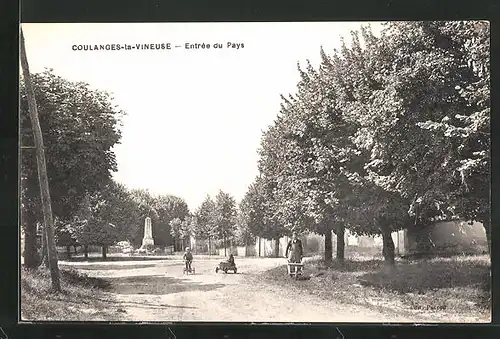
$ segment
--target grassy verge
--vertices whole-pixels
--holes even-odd
[[[74,270],[60,270],[62,293],[50,293],[50,273],[47,269],[27,270],[22,268],[21,275],[21,320],[26,321],[79,321],[122,320],[123,312],[105,291],[109,284],[104,280],[89,277]]]
[[[381,259],[368,259],[345,260],[344,264],[334,261],[328,264],[319,259],[312,259],[306,263],[304,273],[305,279],[296,281],[287,276],[286,266],[281,266],[264,273],[264,281],[275,283],[296,289],[303,293],[315,294],[325,299],[344,303],[368,306],[380,310],[395,311],[401,314],[422,315],[431,320],[457,322],[465,321],[480,322],[489,321],[491,312],[491,298],[490,261],[487,256],[462,256],[447,258],[439,258],[428,260],[398,261],[396,268],[392,270],[385,269]]]

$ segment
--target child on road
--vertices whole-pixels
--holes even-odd
[[[185,252],[183,256],[183,258],[185,261],[185,266],[187,271],[190,272],[191,272],[191,265],[193,258],[193,256],[189,247],[186,247]]]

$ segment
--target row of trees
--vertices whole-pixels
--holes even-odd
[[[465,22],[394,22],[387,25],[379,38],[366,28],[352,34],[352,42],[328,55],[321,49],[321,63],[318,69],[308,63],[305,71],[299,67],[300,79],[296,93],[282,98],[281,110],[273,125],[264,133],[261,144],[258,176],[238,206],[229,194],[220,191],[213,201],[209,196],[192,214],[182,198],[170,196],[153,196],[145,190],[128,190],[112,180],[110,173],[117,170],[113,147],[119,143],[122,112],[112,104],[112,98],[106,93],[91,89],[87,84],[70,82],[57,76],[50,70],[32,77],[45,147],[53,213],[57,221],[56,238],[60,245],[101,245],[105,256],[106,247],[119,240],[127,239],[138,245],[142,237],[143,221],[146,216],[152,217],[155,242],[160,245],[171,243],[171,237],[184,238],[190,235],[210,241],[231,239],[242,244],[248,243],[254,236],[277,239],[294,231],[310,231],[325,235],[325,260],[332,259],[331,232],[337,235],[337,258],[343,259],[343,235],[346,227],[358,234],[381,234],[384,240],[384,256],[389,263],[394,263],[394,245],[390,235],[392,231],[411,227],[422,228],[437,219],[459,218],[483,222],[489,239],[490,231],[490,89],[489,25],[485,22],[469,21]],[[29,267],[37,267],[36,225],[43,221],[33,144],[25,87],[21,82],[21,172],[22,218],[25,235],[25,264]]]
[[[80,245],[87,249],[89,245],[102,246],[104,256],[109,245],[121,240],[129,240],[136,245],[140,245],[143,234],[144,217],[152,217],[156,244],[162,245],[171,244],[170,221],[175,218],[183,219],[190,214],[188,207],[183,199],[171,195],[155,196],[144,190],[131,190],[113,181],[111,175],[117,168],[113,147],[119,143],[121,136],[121,119],[125,114],[112,104],[112,99],[109,94],[90,88],[88,84],[69,81],[58,76],[51,69],[31,76],[36,99],[47,161],[47,171],[56,230],[56,242],[60,246]],[[32,127],[29,115],[25,83],[21,80],[20,97],[21,177],[21,217],[25,238],[25,267],[36,267],[41,263],[37,242],[37,225],[44,223],[41,205]],[[42,257],[46,256],[46,248],[42,248]]]
[[[230,239],[236,242],[248,241],[248,234],[240,235],[238,221],[242,219],[237,212],[235,198],[221,191],[213,201],[209,196],[193,214],[183,199],[172,195],[153,195],[146,190],[137,189],[131,190],[113,180],[111,175],[117,168],[113,147],[120,143],[121,135],[121,122],[125,113],[112,104],[113,98],[107,93],[93,89],[86,83],[67,81],[49,69],[42,73],[31,75],[36,98],[47,159],[47,168],[55,225],[55,236],[57,245],[66,247],[69,255],[71,246],[82,246],[86,256],[90,245],[101,246],[104,258],[108,247],[119,241],[127,240],[136,246],[140,246],[143,235],[144,218],[151,217],[155,244],[161,246],[173,244],[173,238],[184,239],[192,235],[199,239],[206,239],[210,242]],[[43,216],[41,206],[32,128],[29,116],[25,83],[21,80],[20,97],[21,170],[21,217],[25,238],[25,267],[37,267],[47,255],[46,247],[42,246],[42,256],[39,255],[37,240],[38,225],[43,225]],[[41,245],[47,244],[44,236]]]
[[[87,84],[70,82],[55,75],[50,69],[40,74],[32,74],[32,81],[36,99],[47,160],[47,170],[54,218],[60,220],[68,220],[72,218],[85,194],[99,191],[111,178],[110,172],[116,170],[116,162],[112,148],[120,139],[121,135],[118,126],[123,113],[113,106],[107,93],[91,90]],[[32,128],[29,116],[25,82],[21,81],[20,92],[21,179],[21,206],[22,226],[25,232],[25,249],[24,258],[26,267],[36,267],[39,263],[37,252],[37,223],[43,223]]]
[[[218,240],[234,239],[236,233],[236,204],[234,198],[221,191],[213,202],[209,196],[194,213],[190,213],[188,206],[182,198],[170,195],[155,196],[146,190],[130,190],[113,180],[111,175],[117,168],[113,147],[119,143],[121,136],[121,121],[125,113],[112,104],[112,97],[107,93],[92,89],[88,84],[69,81],[58,76],[51,70],[31,75],[36,98],[47,158],[47,168],[55,225],[56,245],[66,246],[69,255],[71,246],[83,246],[86,256],[90,245],[101,246],[105,257],[108,247],[122,240],[129,240],[134,246],[140,246],[143,235],[144,218],[151,217],[155,244],[161,246],[172,244],[174,238],[186,238],[188,230],[199,239]],[[20,128],[21,134],[21,201],[22,225],[25,236],[25,266],[37,267],[47,255],[46,247],[42,245],[42,254],[40,258],[37,242],[38,225],[43,225],[43,216],[41,206],[32,128],[29,116],[25,84],[21,82]],[[41,244],[47,244],[44,237]]]
[[[171,235],[177,239],[188,239],[192,236],[196,239],[208,241],[209,253],[212,253],[213,240],[217,241],[221,240],[225,250],[228,239],[237,243],[245,240],[238,234],[238,225],[239,215],[235,199],[229,194],[222,191],[219,191],[214,200],[208,195],[198,208],[187,218],[183,221],[177,218],[170,222],[171,228]]]
[[[383,235],[383,255],[388,263],[394,264],[394,248],[391,231],[413,227],[421,228],[436,220],[455,218],[483,222],[489,242],[490,226],[490,82],[489,27],[488,22],[468,21],[464,22],[393,22],[386,25],[379,38],[367,26],[352,34],[352,41],[329,55],[321,49],[321,65],[316,69],[308,62],[305,71],[299,67],[300,77],[297,92],[282,100],[281,110],[274,123],[263,135],[260,151],[259,176],[250,187],[241,205],[246,224],[253,234],[275,239],[295,231],[311,231],[326,235],[325,260],[332,260],[331,232],[338,234],[337,257],[343,259],[343,235],[346,227],[358,234]]]
[[[107,247],[121,241],[127,240],[136,247],[141,245],[144,234],[144,221],[146,217],[152,218],[153,233],[155,244],[159,246],[165,246],[172,243],[172,238],[170,234],[170,221],[175,220],[183,221],[189,217],[189,210],[185,201],[181,198],[169,195],[160,195],[156,196],[145,190],[140,189],[128,190],[124,185],[111,181],[104,189],[91,195],[84,197],[79,210],[70,221],[59,223],[56,232],[58,245],[69,246],[77,244],[84,247],[84,254],[88,255],[88,245],[94,245],[101,246],[103,257],[106,257]]]

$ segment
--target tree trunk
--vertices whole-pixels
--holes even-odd
[[[36,222],[34,216],[27,212],[23,220],[24,224],[24,230],[25,246],[23,255],[24,257],[24,267],[32,269],[37,268],[39,264],[39,257],[37,247]]]
[[[103,245],[102,248],[102,258],[105,259],[106,259],[107,255],[107,245]]]
[[[386,227],[382,227],[381,232],[382,232],[383,246],[382,254],[383,254],[386,265],[390,267],[394,267],[395,265],[395,247],[391,234],[391,230]]]
[[[209,256],[210,256],[212,251],[211,250],[211,240],[209,236],[208,241],[208,246]]]
[[[21,46],[20,50],[21,64],[27,94],[28,106],[34,137],[36,152],[37,166],[44,220],[44,224],[46,228],[48,249],[48,254],[51,274],[52,290],[58,293],[61,289],[56,248],[54,238],[54,225],[52,211],[50,192],[49,188],[44,146],[42,131],[40,126],[34,89],[32,83],[26,53],[24,36],[21,28],[20,37]]]
[[[74,253],[74,255],[77,255],[77,250],[76,245],[73,245]]]
[[[260,258],[261,254],[261,239],[259,236],[258,243],[258,255]]]
[[[88,256],[88,245],[84,245],[84,256],[87,260]]]
[[[71,257],[71,246],[69,245],[66,246],[66,250],[67,258],[70,259]]]
[[[345,234],[345,228],[343,225],[339,225],[337,229],[337,242],[336,255],[336,259],[342,262],[344,261],[345,255],[345,238],[344,240]]]
[[[225,237],[223,237],[223,241],[224,251],[224,256],[227,256],[226,249],[226,242]]]
[[[327,262],[331,262],[333,258],[333,254],[332,235],[332,230],[328,228],[328,229],[325,233],[325,244],[324,261]]]
[[[279,247],[280,245],[279,238],[278,236],[275,240],[274,255],[272,255],[276,258],[280,257],[279,256]]]
[[[46,232],[45,228],[43,228],[42,235],[42,246],[41,265],[44,266],[46,268],[50,268],[48,257],[48,253],[47,248],[48,247],[47,243],[47,239]]]
[[[422,254],[423,255],[432,253],[433,249],[433,246],[431,241],[430,226],[427,224],[422,224],[420,223],[414,226],[414,227],[416,235],[416,249],[418,254]]]

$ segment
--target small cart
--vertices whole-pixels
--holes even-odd
[[[220,262],[218,266],[216,267],[215,272],[218,273],[219,271],[220,270],[226,273],[229,271],[233,271],[233,273],[237,274],[237,269],[236,265],[232,264],[228,262],[222,261],[224,262]]]
[[[302,277],[303,269],[304,265],[301,263],[291,263],[289,262],[287,266],[288,270],[288,273],[290,277],[294,277],[297,281],[301,275]]]

